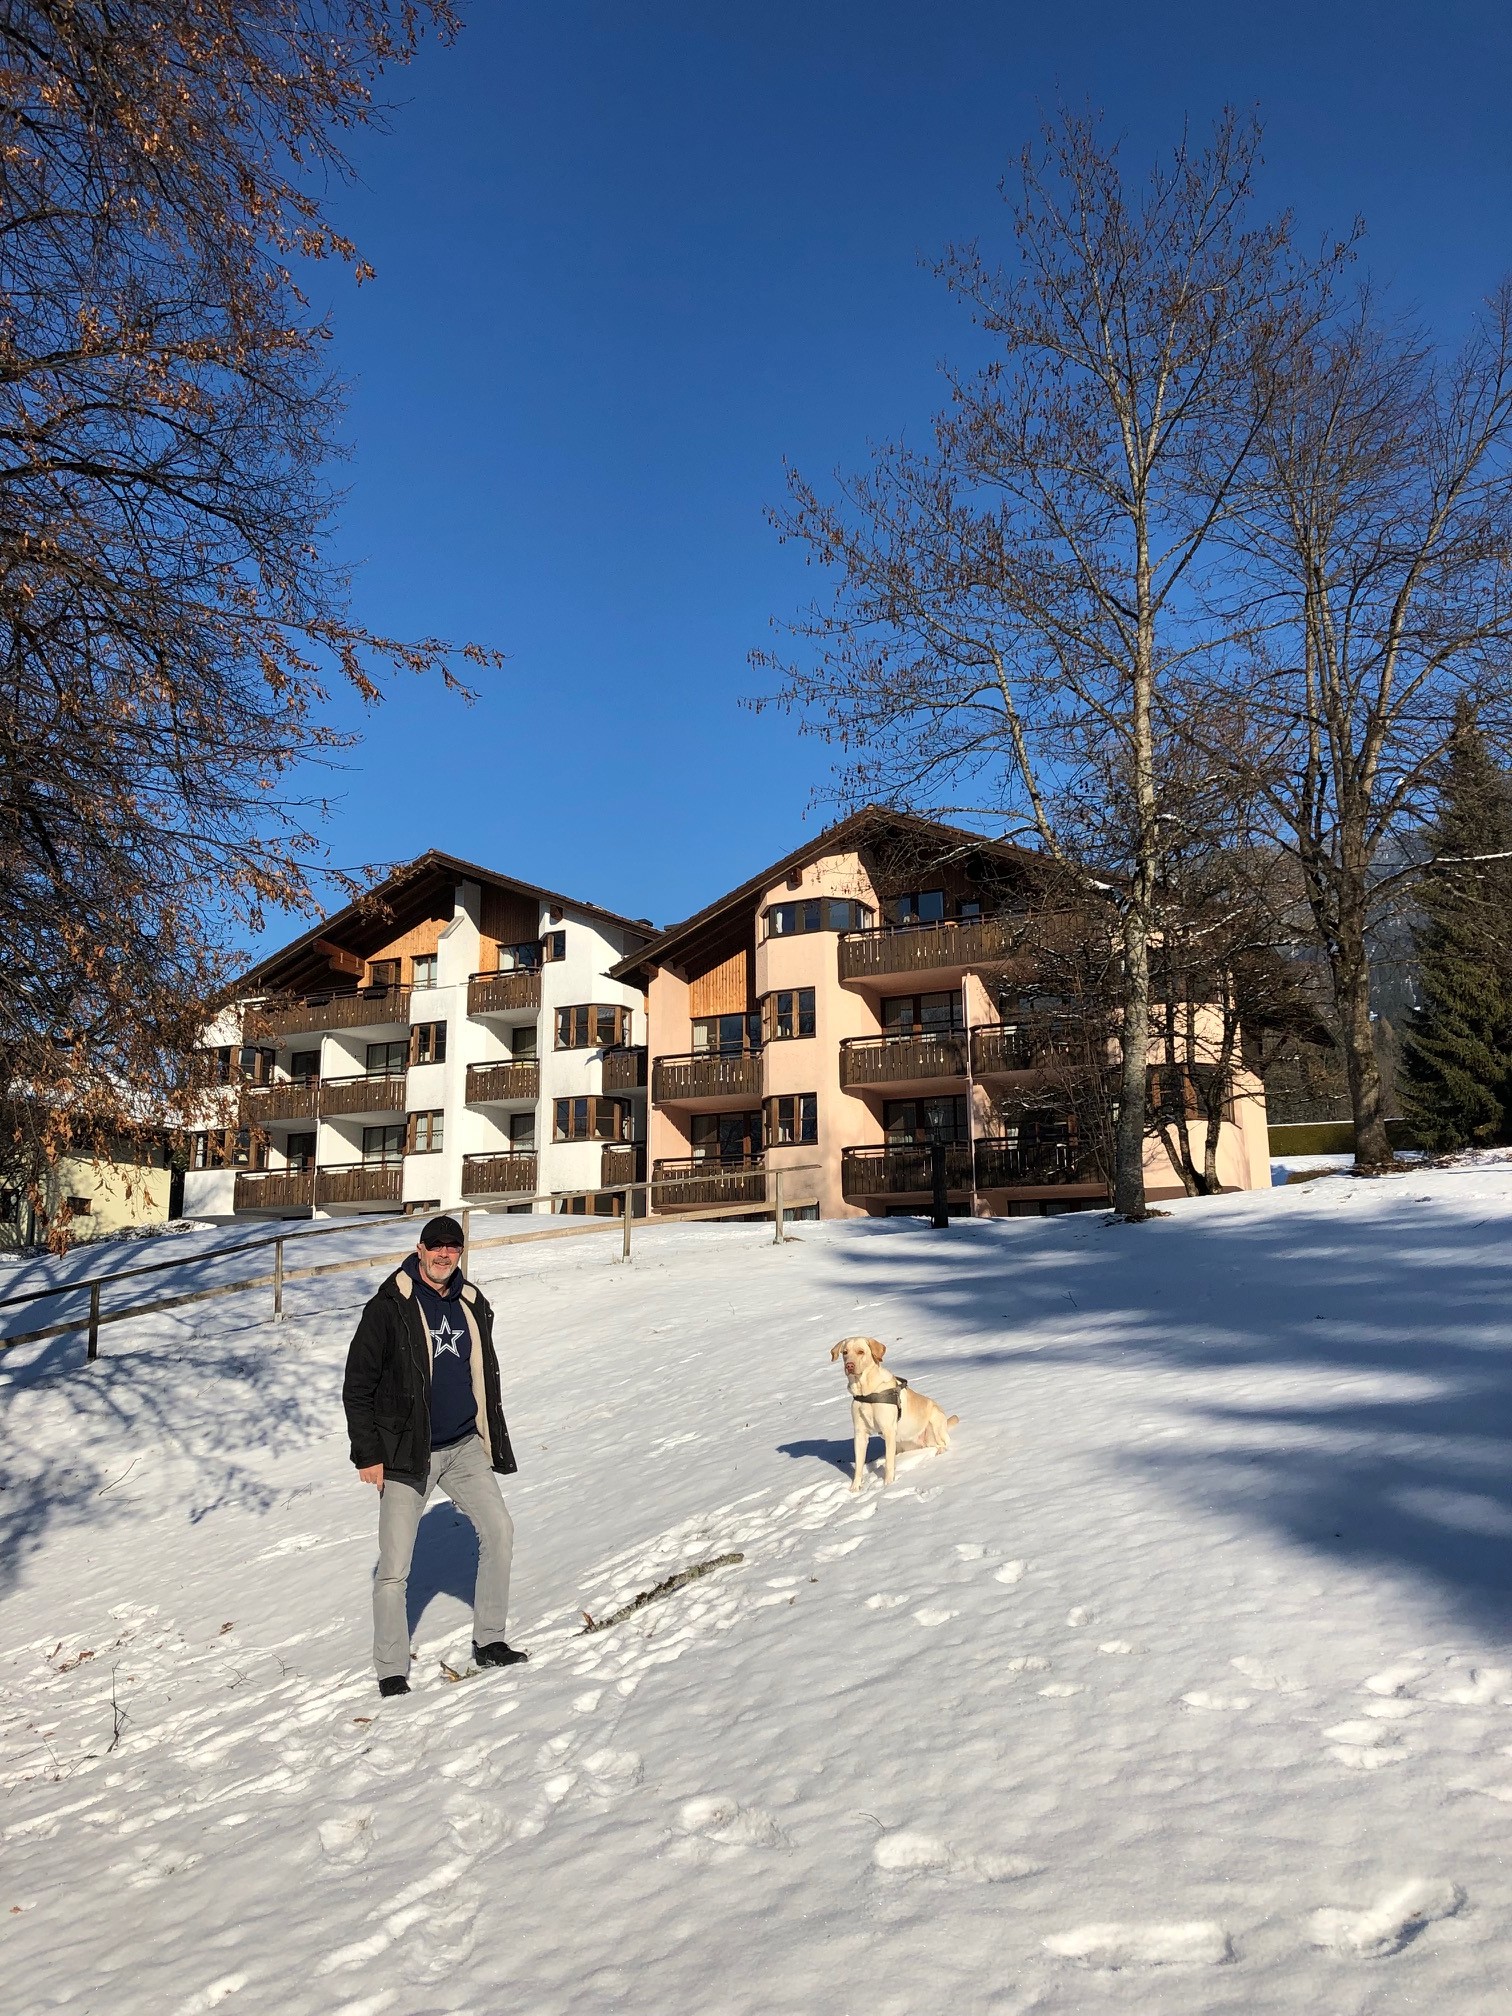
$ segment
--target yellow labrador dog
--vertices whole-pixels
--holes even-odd
[[[830,1360],[841,1359],[851,1397],[854,1438],[854,1474],[850,1489],[858,1492],[863,1486],[869,1439],[877,1434],[884,1442],[884,1485],[893,1483],[897,1449],[931,1448],[943,1452],[949,1449],[949,1430],[958,1425],[958,1415],[945,1416],[938,1404],[880,1370],[887,1346],[875,1338],[855,1336],[841,1340],[832,1349]]]

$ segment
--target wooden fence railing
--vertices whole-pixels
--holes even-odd
[[[180,1258],[0,1297],[0,1309],[89,1291],[88,1313],[29,1332],[0,1336],[0,1350],[83,1331],[87,1333],[87,1361],[97,1360],[99,1330],[106,1325],[251,1290],[271,1287],[273,1320],[282,1321],[284,1290],[288,1283],[374,1267],[398,1265],[414,1248],[410,1246],[332,1262],[289,1267],[285,1260],[286,1244],[351,1230],[350,1225],[330,1225],[249,1241],[195,1258]],[[548,1239],[585,1236],[619,1229],[622,1239],[622,1259],[630,1260],[633,1232],[638,1222],[642,1233],[660,1224],[678,1224],[731,1217],[773,1216],[775,1243],[786,1242],[785,1213],[800,1202],[785,1192],[786,1180],[818,1171],[820,1164],[806,1164],[773,1171],[766,1199],[678,1212],[675,1218],[654,1221],[626,1208],[620,1217],[587,1217],[476,1240],[470,1238],[472,1208],[463,1206],[458,1213],[464,1232],[464,1268],[472,1252]],[[164,1271],[208,1265],[227,1256],[273,1248],[273,1269],[241,1279],[108,1310],[102,1308],[102,1289],[114,1283]],[[537,1192],[514,1201],[534,1205],[577,1193]],[[614,1194],[630,1195],[648,1189],[646,1182],[615,1186]]]

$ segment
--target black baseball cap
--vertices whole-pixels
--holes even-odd
[[[462,1248],[465,1244],[462,1227],[457,1219],[449,1215],[442,1215],[429,1220],[420,1233],[419,1243],[426,1248],[449,1246]]]

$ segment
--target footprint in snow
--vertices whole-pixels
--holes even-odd
[[[729,1795],[704,1795],[683,1802],[678,1815],[679,1834],[673,1839],[671,1853],[678,1859],[699,1863],[734,1859],[749,1849],[785,1850],[790,1843],[776,1820],[761,1807],[746,1807]]]
[[[366,1807],[359,1807],[346,1812],[332,1815],[316,1824],[322,1850],[329,1861],[354,1867],[365,1858],[371,1843],[371,1829],[374,1817],[372,1810]]]
[[[1234,1959],[1229,1932],[1212,1920],[1179,1923],[1099,1923],[1048,1936],[1041,1942],[1050,1953],[1089,1968],[1118,1970],[1135,1967],[1220,1965]]]
[[[864,1536],[859,1535],[847,1540],[816,1548],[813,1559],[817,1562],[826,1562],[841,1558],[853,1552],[863,1544]]]
[[[997,1882],[1019,1880],[1038,1873],[1043,1866],[1021,1856],[991,1853],[973,1856],[960,1854],[940,1838],[910,1829],[884,1833],[873,1846],[873,1865],[884,1874],[903,1877],[920,1876],[948,1877],[958,1880]]]
[[[923,1628],[937,1628],[951,1621],[958,1613],[953,1610],[941,1608],[926,1607],[913,1612],[913,1621]]]
[[[1391,1697],[1403,1693],[1410,1685],[1426,1676],[1426,1669],[1412,1662],[1402,1662],[1368,1677],[1363,1684],[1366,1690],[1383,1697]]]
[[[1070,1698],[1086,1690],[1082,1683],[1071,1682],[1053,1682],[1038,1690],[1040,1698]]]
[[[1346,1721],[1323,1731],[1324,1740],[1330,1744],[1330,1756],[1345,1767],[1358,1770],[1375,1770],[1402,1760],[1409,1753],[1399,1745],[1399,1733],[1390,1721],[1372,1718]]]
[[[1422,1878],[1409,1880],[1365,1909],[1326,1908],[1314,1912],[1308,1922],[1309,1942],[1346,1958],[1384,1958],[1399,1951],[1431,1923],[1456,1915],[1465,1903],[1465,1893],[1450,1881]]]
[[[1495,1667],[1471,1669],[1467,1677],[1442,1684],[1433,1690],[1425,1690],[1422,1698],[1446,1704],[1471,1707],[1512,1706],[1508,1691],[1512,1684],[1512,1670]]]
[[[873,1610],[889,1610],[900,1607],[909,1599],[900,1594],[878,1592],[866,1599],[866,1607]]]
[[[1275,1673],[1256,1657],[1240,1656],[1231,1660],[1229,1665],[1260,1691],[1299,1694],[1308,1691],[1304,1685],[1284,1675]]]
[[[956,1543],[955,1550],[957,1557],[963,1561],[974,1561],[983,1558],[987,1550],[982,1543]]]
[[[1010,1560],[994,1571],[994,1580],[1011,1587],[1021,1581],[1026,1571],[1027,1563],[1022,1560]]]
[[[1193,1690],[1181,1696],[1182,1704],[1200,1712],[1233,1713],[1246,1711],[1254,1704],[1251,1696],[1240,1694],[1230,1695],[1211,1692],[1206,1690]]]
[[[1071,1628],[1079,1628],[1089,1624],[1094,1621],[1094,1612],[1089,1608],[1081,1606],[1076,1606],[1069,1611],[1066,1618],[1066,1625]]]
[[[1128,1656],[1134,1654],[1135,1646],[1127,1640],[1115,1639],[1101,1642],[1096,1646],[1099,1654],[1110,1656]]]

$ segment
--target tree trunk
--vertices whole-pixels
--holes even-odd
[[[1138,1222],[1147,1216],[1143,1171],[1147,1092],[1147,1061],[1149,1014],[1149,950],[1147,925],[1143,908],[1137,899],[1130,907],[1125,923],[1121,1077],[1113,1206],[1120,1217]]]
[[[1333,962],[1333,978],[1355,1129],[1355,1167],[1369,1173],[1381,1173],[1394,1167],[1394,1152],[1386,1132],[1381,1081],[1376,1058],[1370,1012],[1370,967],[1365,945],[1363,911],[1356,903],[1341,903],[1337,949]]]

